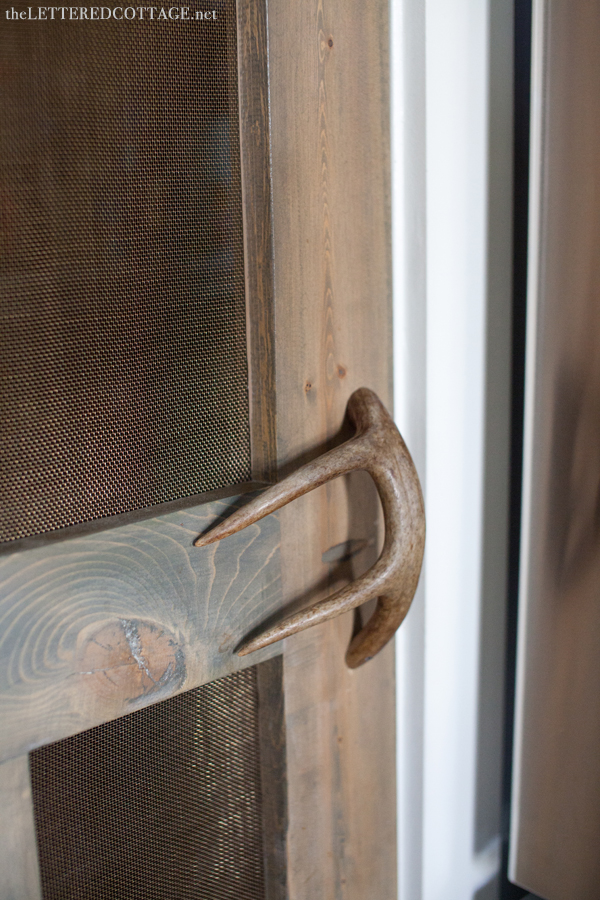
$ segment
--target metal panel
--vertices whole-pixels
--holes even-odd
[[[534,12],[534,46],[529,298],[524,501],[516,731],[510,878],[548,900],[598,900],[600,893],[600,602],[600,309],[600,5],[594,0],[558,0],[546,5],[538,0]]]
[[[213,21],[100,21],[32,21],[27,29],[11,18],[3,24],[0,53],[5,88],[0,99],[0,178],[2,185],[3,235],[0,250],[0,541],[9,541],[251,480],[242,180],[239,123],[235,0],[219,0]],[[264,167],[261,154],[255,155],[256,168]]]
[[[257,671],[254,666],[37,750],[29,755],[44,900],[101,900],[112,895],[124,900],[161,900],[167,896],[174,900],[209,897],[213,900],[265,900],[262,796]]]

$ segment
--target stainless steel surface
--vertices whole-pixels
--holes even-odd
[[[534,43],[532,164],[525,468],[517,709],[510,878],[547,900],[597,900],[600,896],[600,4],[595,0],[555,0],[551,3],[536,1],[534,12]]]

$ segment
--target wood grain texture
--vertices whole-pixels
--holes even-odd
[[[280,460],[283,472],[339,441],[349,394],[363,385],[373,389],[390,409],[391,402],[391,303],[388,63],[388,3],[379,0],[366,4],[351,0],[269,0],[269,21],[277,354],[277,417]],[[363,668],[350,672],[343,661],[354,626],[352,613],[287,639],[284,657],[289,811],[288,876],[291,899],[392,900],[396,895],[394,645],[390,645]],[[287,605],[320,599],[368,567],[375,559],[381,534],[378,501],[370,478],[361,473],[330,483],[281,510],[283,585]],[[321,559],[334,546],[356,540],[364,549],[347,561],[329,565]]]
[[[280,606],[279,527],[275,516],[214,548],[195,549],[192,541],[206,527],[236,506],[236,502],[220,501],[46,547],[1,558],[0,565],[0,759],[6,759],[214,679],[242,667],[233,650],[252,623]]]
[[[275,481],[277,469],[276,407],[275,402],[275,347],[273,293],[273,254],[272,237],[267,30],[266,0],[237,0],[241,151],[249,370],[252,477],[259,482]]]
[[[288,900],[287,883],[287,864],[286,855],[288,822],[286,756],[286,741],[284,707],[283,657],[279,655],[257,667],[258,705],[264,846],[266,900]]]
[[[28,760],[25,755],[0,764],[0,900],[41,900],[41,892],[37,856],[37,850]]]

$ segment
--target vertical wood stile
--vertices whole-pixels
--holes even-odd
[[[41,893],[37,857],[37,849],[28,761],[28,755],[23,755],[0,764],[0,859],[3,863],[0,867],[0,897],[4,900],[41,900]]]
[[[367,5],[336,0],[270,0],[269,37],[274,218],[277,410],[280,469],[321,452],[340,432],[349,395],[359,386],[371,387],[390,408],[392,368],[388,61],[388,5],[380,0]],[[343,661],[353,624],[347,615],[289,639],[285,656],[285,689],[289,803],[288,872],[290,899],[391,900],[396,896],[394,660],[392,645],[359,670],[349,671]],[[373,487],[362,473],[326,486],[282,510],[282,563],[286,599],[322,597],[338,582],[365,568],[375,555],[379,510]],[[347,539],[366,538],[367,550],[347,563],[329,567],[322,562],[322,553]]]

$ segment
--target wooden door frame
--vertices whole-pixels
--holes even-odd
[[[268,4],[274,245],[278,454],[280,472],[318,452],[341,434],[347,400],[353,390],[364,385],[375,390],[390,410],[392,402],[391,250],[389,128],[389,11],[387,2],[348,3],[343,0],[271,0]],[[289,639],[284,655],[289,813],[288,874],[291,899],[338,898],[392,900],[396,895],[395,706],[393,644],[358,671],[347,670],[343,659],[354,622],[349,615]],[[326,593],[336,577],[347,577],[373,555],[378,507],[370,483],[359,477],[323,487],[281,511],[283,588],[285,601]],[[353,538],[366,539],[367,551],[336,571],[322,561],[324,552]]]
[[[392,409],[392,373],[388,3],[349,4],[338,0],[269,0],[267,12],[271,138],[272,239],[275,348],[275,413],[272,417],[272,388],[260,417],[277,435],[277,461],[280,474],[346,436],[346,401],[357,387],[368,386]],[[289,813],[287,865],[289,900],[362,900],[366,897],[393,900],[396,896],[395,714],[393,643],[362,668],[350,672],[343,660],[355,619],[349,614],[287,640],[284,649],[285,712]],[[351,579],[375,557],[382,537],[378,500],[368,477],[358,474],[325,486],[280,512],[283,606],[327,594],[339,581]],[[3,897],[20,896],[26,879],[31,900],[40,896],[32,868],[35,843],[25,756],[8,763],[1,786],[18,814],[6,839],[18,848],[14,858],[20,886],[16,893],[9,874],[0,883]],[[251,318],[251,345],[259,349],[273,331],[273,322]],[[268,259],[269,231],[251,237],[260,259]],[[267,264],[257,290],[269,293]],[[273,470],[268,450],[263,451],[265,478]],[[251,22],[255,6],[242,0]],[[360,547],[355,555],[343,548]]]

